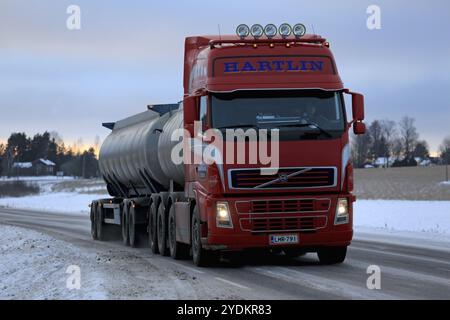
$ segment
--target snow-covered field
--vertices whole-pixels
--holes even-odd
[[[108,196],[105,194],[83,194],[63,192],[58,192],[56,193],[45,193],[40,195],[17,198],[0,198],[0,206],[11,208],[30,209],[51,212],[61,212],[87,214],[89,211],[88,205],[95,199],[100,199]]]
[[[398,231],[421,232],[450,235],[450,201],[421,201],[399,200],[359,200],[355,203],[354,212],[354,226],[359,227],[382,229],[388,231]]]
[[[8,197],[4,198],[0,197],[0,206],[12,208],[29,209],[53,212],[61,212],[85,214],[89,212],[89,205],[93,199],[99,199],[109,197],[106,192],[103,183],[99,180],[91,180],[75,179],[71,177],[67,177],[61,178],[52,176],[48,177],[40,177],[0,178],[0,183],[3,181],[14,181],[19,180],[28,183],[38,185],[41,193],[37,195],[22,197]]]

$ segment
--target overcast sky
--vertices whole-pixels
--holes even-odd
[[[47,130],[56,131],[66,140],[71,143],[81,138],[85,144],[93,144],[97,135],[103,139],[109,131],[101,127],[101,122],[113,121],[145,110],[147,104],[178,102],[182,97],[183,42],[185,36],[217,33],[219,23],[222,34],[233,33],[239,23],[279,24],[303,22],[311,32],[313,24],[316,32],[329,39],[343,80],[347,87],[365,94],[367,120],[387,118],[397,120],[406,115],[414,117],[421,137],[430,143],[431,151],[435,151],[445,136],[450,134],[450,2],[446,0],[412,1],[319,1],[233,1],[185,1],[13,0],[0,0],[0,141],[6,140],[12,131],[23,131],[30,135]],[[71,31],[66,28],[66,9],[71,3],[81,7],[81,30]],[[366,9],[373,3],[381,8],[382,30],[368,30],[366,26]]]

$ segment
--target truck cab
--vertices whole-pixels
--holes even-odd
[[[355,134],[364,133],[363,97],[344,88],[329,43],[318,35],[306,35],[300,38],[243,39],[237,36],[222,37],[208,36],[187,38],[185,45],[184,105],[185,127],[192,134],[193,121],[201,121],[203,130],[214,128],[224,132],[227,128],[279,130],[279,161],[276,172],[269,174],[262,173],[267,166],[256,163],[230,161],[209,165],[199,177],[199,165],[185,164],[185,190],[190,190],[203,226],[201,237],[201,249],[240,250],[250,248],[278,248],[290,254],[317,251],[324,262],[340,262],[344,260],[346,249],[352,240],[353,186],[353,170],[350,158],[349,131],[353,126]],[[227,157],[227,150],[238,149],[235,144],[242,143],[249,159],[249,142],[238,142],[225,139],[223,150],[222,157]],[[345,94],[352,94],[353,114],[347,115],[344,99]],[[225,217],[225,222],[221,223],[219,213]]]

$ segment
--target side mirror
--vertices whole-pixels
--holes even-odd
[[[352,96],[352,110],[353,120],[356,121],[363,121],[365,116],[364,113],[364,97],[362,94],[349,92]]]
[[[363,122],[359,121],[357,121],[353,123],[353,131],[355,135],[360,135],[365,134],[366,130],[366,126]]]
[[[183,114],[185,127],[186,131],[187,129],[190,133],[192,137],[194,133],[194,123],[198,118],[198,116],[197,97],[190,97],[192,96],[184,98],[183,105]]]

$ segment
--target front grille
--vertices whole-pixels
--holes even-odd
[[[329,206],[329,199],[292,199],[288,200],[256,200],[251,202],[251,213],[282,213],[305,212],[324,211],[328,210]]]
[[[297,217],[255,218],[241,219],[241,227],[244,231],[259,232],[275,232],[296,231],[313,232],[326,226],[326,216],[320,216],[316,217]]]
[[[261,175],[260,169],[240,169],[230,170],[229,176],[230,180],[230,187],[234,189],[286,189],[309,188],[331,187],[335,186],[336,167],[328,167],[326,168],[280,168],[277,173],[272,175]],[[306,170],[303,172],[299,173],[301,170]]]

